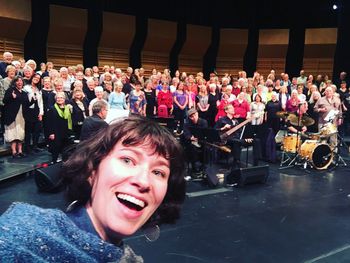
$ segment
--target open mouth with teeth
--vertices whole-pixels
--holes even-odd
[[[117,193],[116,196],[120,203],[121,203],[127,207],[132,210],[140,211],[146,207],[147,205],[145,202],[130,195],[121,193]]]

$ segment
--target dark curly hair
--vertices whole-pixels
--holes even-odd
[[[164,200],[146,224],[152,224],[173,223],[179,218],[181,206],[185,197],[184,162],[182,148],[179,143],[168,130],[153,121],[139,116],[135,115],[117,121],[108,126],[100,131],[92,137],[78,144],[76,149],[68,160],[64,162],[62,171],[61,173],[67,186],[67,197],[68,201],[78,201],[82,206],[90,201],[92,187],[88,181],[88,179],[93,172],[97,170],[101,162],[111,151],[121,139],[124,146],[137,146],[145,143],[149,145],[150,149],[154,148],[154,152],[170,161],[170,175],[168,181],[168,187]]]

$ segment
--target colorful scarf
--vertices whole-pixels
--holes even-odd
[[[57,104],[56,102],[54,105],[54,106],[60,117],[64,119],[68,120],[68,129],[71,130],[72,130],[72,122],[71,113],[69,108],[66,104],[64,107],[64,110],[62,111]]]

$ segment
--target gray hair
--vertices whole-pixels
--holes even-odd
[[[100,101],[96,101],[93,105],[92,108],[92,112],[93,114],[97,114],[101,112],[104,109],[108,107],[108,104],[103,100],[98,100]]]

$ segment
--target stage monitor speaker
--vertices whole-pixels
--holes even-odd
[[[236,169],[231,171],[230,174],[228,174],[226,178],[226,182],[228,185],[232,185],[236,184],[240,187],[242,187],[248,184],[261,183],[265,183],[268,177],[269,173],[269,168],[268,164],[263,166],[258,166],[243,168]]]
[[[46,192],[56,192],[60,191],[61,187],[63,184],[63,180],[60,174],[62,165],[62,162],[59,162],[52,165],[45,167],[39,168],[35,170],[34,179],[39,191]]]
[[[218,186],[219,182],[219,180],[216,174],[211,172],[206,172],[206,177],[208,185],[210,188],[214,188]]]

